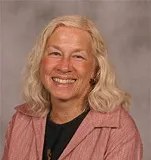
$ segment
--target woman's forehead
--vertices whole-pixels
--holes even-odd
[[[86,48],[86,49],[91,47],[92,45],[92,41],[91,37],[88,32],[74,27],[60,27],[56,29],[47,40],[47,44],[46,45],[47,47],[51,45],[63,45],[67,44],[70,45],[74,45],[81,48]]]

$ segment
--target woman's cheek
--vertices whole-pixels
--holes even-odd
[[[48,57],[44,57],[41,62],[42,67],[43,66],[47,66],[51,64],[51,62],[49,58]]]
[[[49,58],[43,58],[41,62],[41,72],[42,72],[46,73],[50,71],[52,66],[51,61],[50,62]]]

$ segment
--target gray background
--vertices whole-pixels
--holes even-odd
[[[85,15],[94,21],[95,21],[101,33],[104,37],[109,51],[109,57],[116,68],[116,72],[119,83],[123,89],[131,93],[132,97],[131,114],[135,120],[143,141],[144,147],[144,160],[151,160],[151,109],[150,111],[151,103],[151,47],[150,49],[151,43],[151,1],[139,0],[90,0],[59,0],[54,1],[48,0],[39,1],[25,0],[16,1],[12,0],[0,1],[0,11],[1,15],[0,24],[0,96],[0,158],[2,154],[4,142],[4,135],[9,121],[14,112],[14,107],[22,102],[21,97],[21,72],[25,63],[28,53],[34,44],[37,36],[48,22],[54,17],[67,14],[76,14]]]

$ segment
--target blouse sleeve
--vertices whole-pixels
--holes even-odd
[[[119,127],[117,128],[113,128],[111,129],[110,138],[109,138],[106,152],[104,160],[142,160],[143,154],[143,147],[140,135],[136,125],[133,119],[126,111],[122,111],[120,116],[120,120]]]
[[[143,148],[141,140],[138,132],[136,132],[133,136],[131,135],[127,135],[127,137],[121,137],[121,140],[117,141],[119,142],[116,142],[112,145],[112,149],[111,150],[107,152],[105,159],[106,160],[142,160],[143,158]]]
[[[7,130],[5,135],[4,150],[2,160],[8,160],[9,146],[11,139],[11,134],[13,129],[14,123],[17,113],[15,113],[12,118],[9,122]]]

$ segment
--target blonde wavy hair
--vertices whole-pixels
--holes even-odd
[[[118,87],[116,83],[116,78],[112,68],[108,60],[107,53],[104,42],[103,37],[100,35],[93,22],[85,17],[78,16],[72,15],[74,16],[64,16],[58,17],[52,20],[46,27],[38,39],[36,43],[29,56],[26,67],[24,71],[24,81],[23,96],[26,103],[31,105],[33,110],[42,115],[47,113],[50,107],[51,100],[50,99],[50,94],[44,87],[40,79],[40,64],[44,54],[47,41],[48,37],[50,37],[54,30],[60,26],[75,27],[86,31],[92,36],[92,41],[93,53],[96,59],[96,72],[94,80],[94,84],[88,96],[88,100],[87,101],[92,108],[97,111],[104,112],[108,112],[112,111],[118,107],[122,106],[128,110],[130,100],[130,96],[125,92]]]

